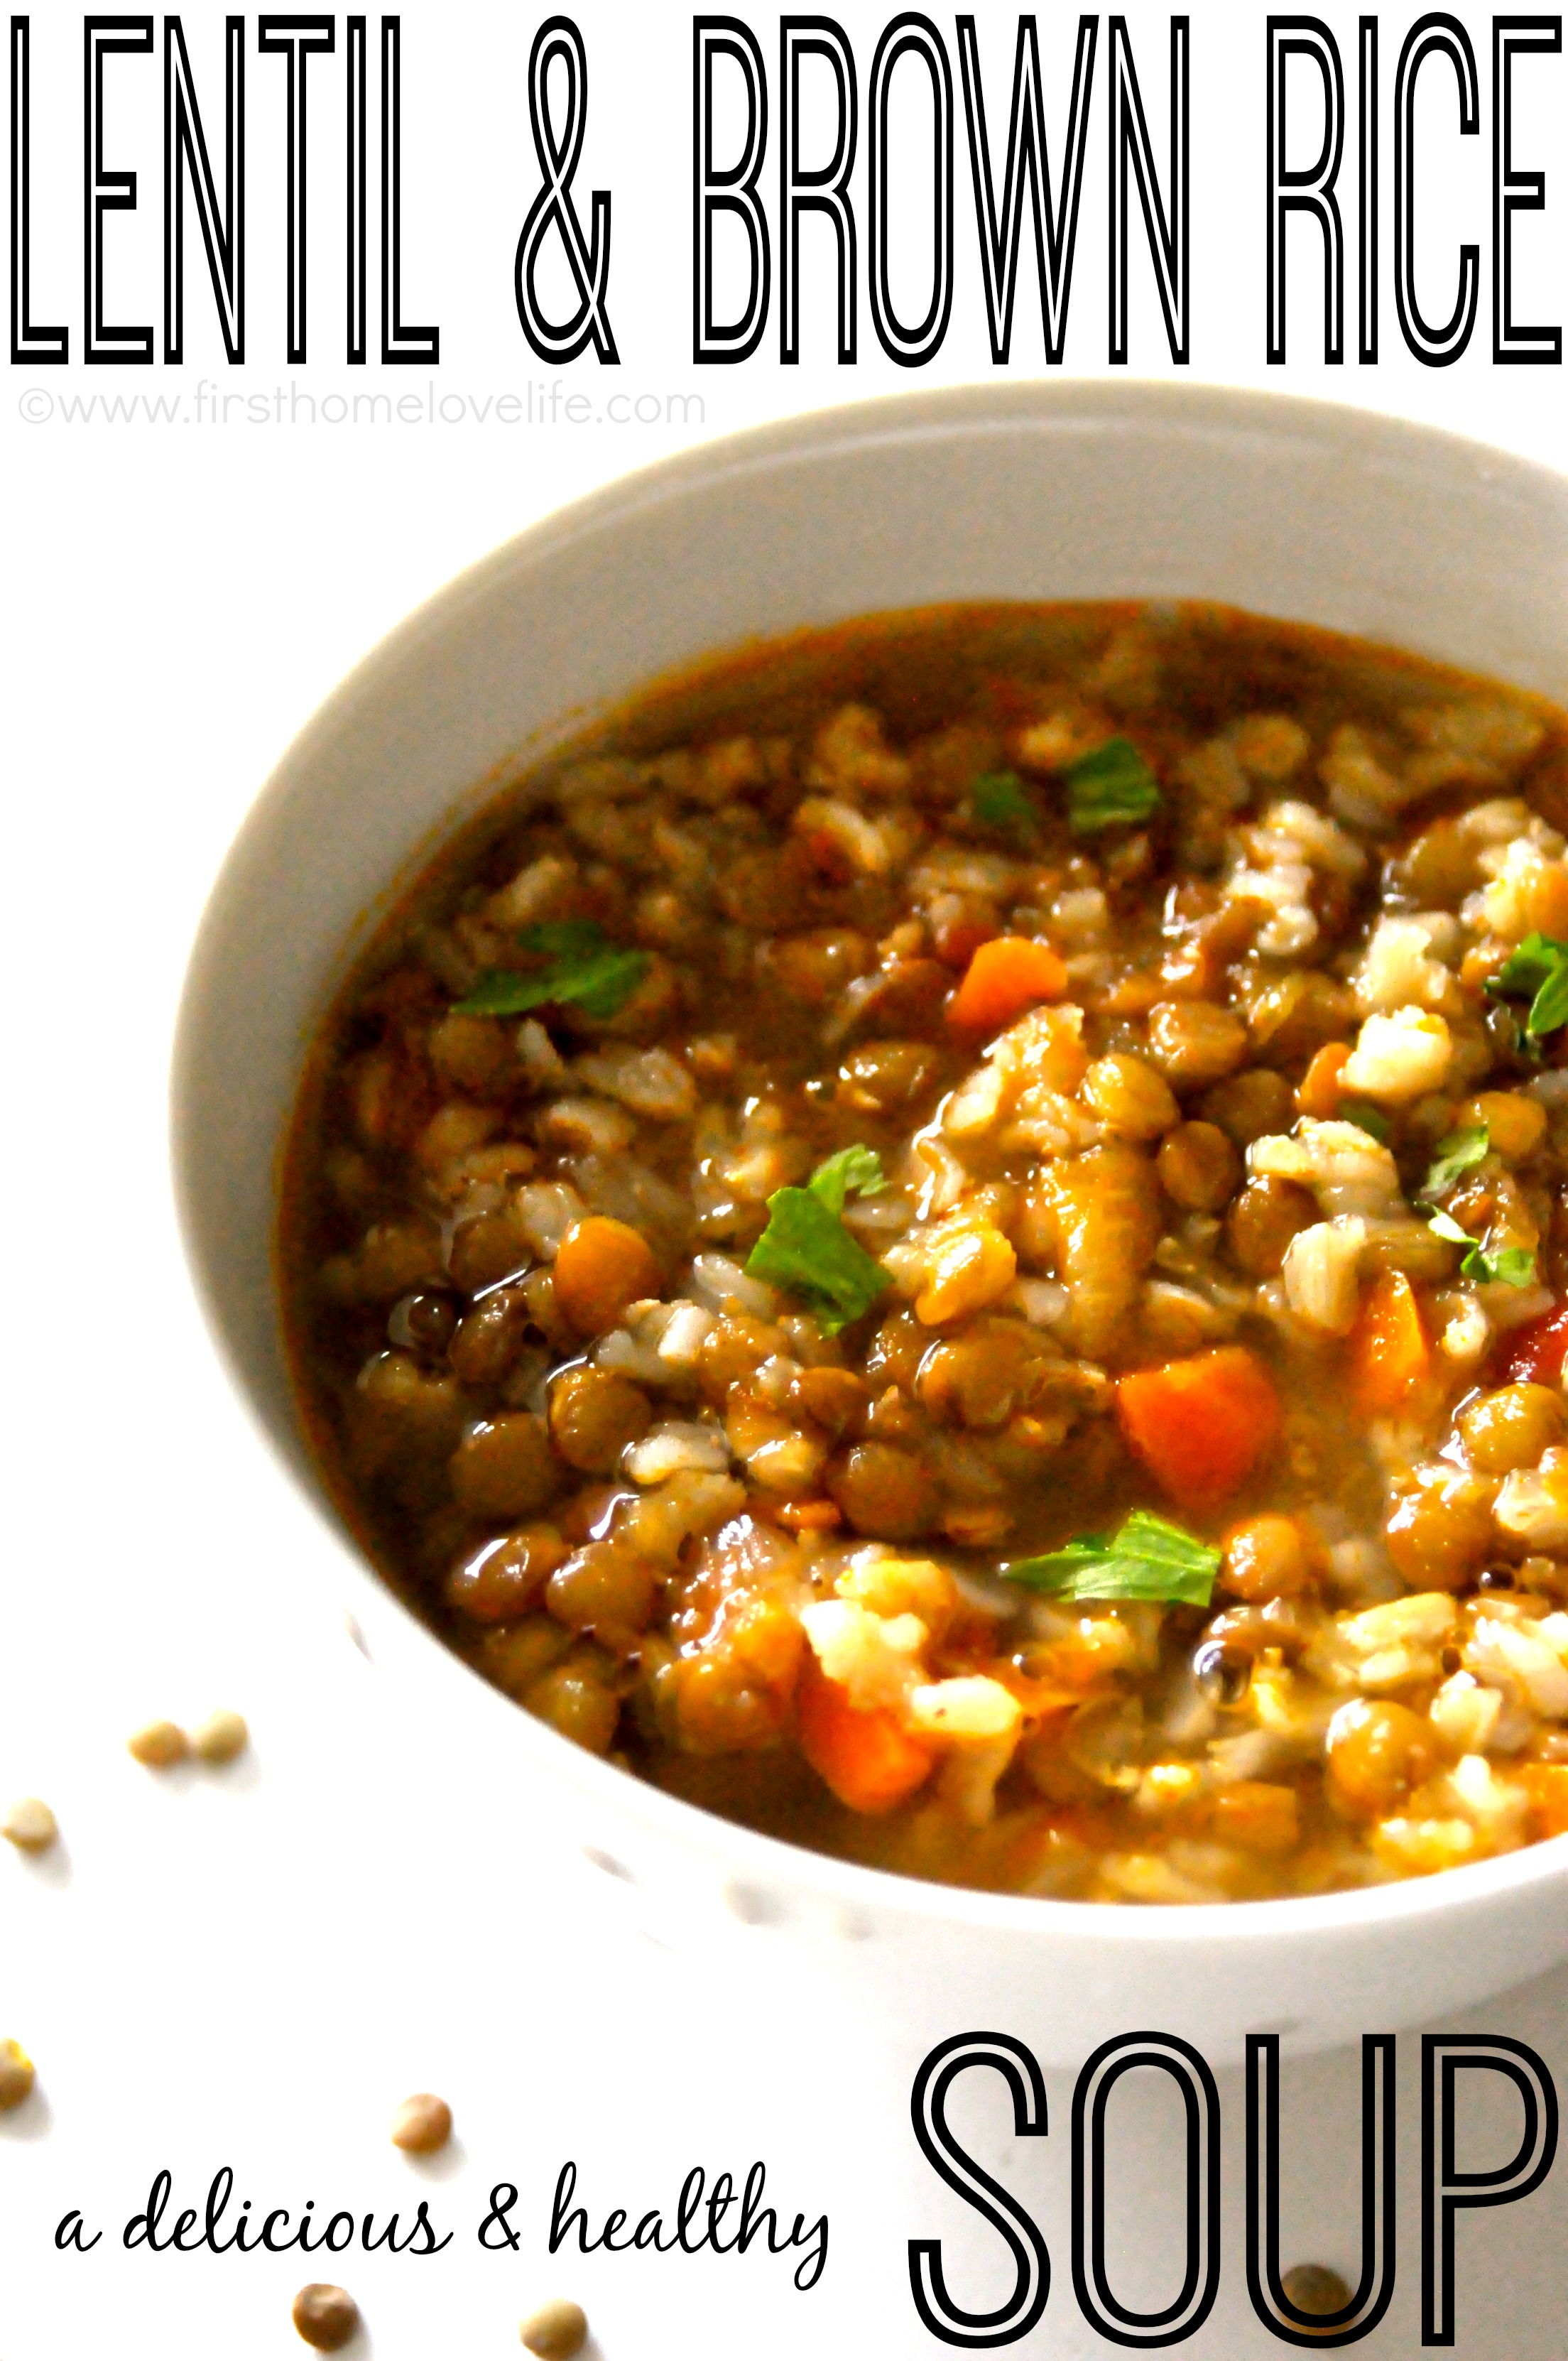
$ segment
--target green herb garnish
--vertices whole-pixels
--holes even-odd
[[[1376,1109],[1369,1105],[1357,1102],[1342,1104],[1339,1109],[1340,1118],[1361,1129],[1380,1145],[1387,1145],[1392,1128],[1387,1118]]]
[[[992,830],[1027,840],[1038,834],[1038,815],[1016,772],[1005,771],[977,775],[970,787],[970,810],[976,822]]]
[[[1491,1255],[1476,1252],[1474,1257],[1477,1266],[1475,1275],[1485,1280],[1503,1282],[1520,1290],[1533,1285],[1536,1278],[1535,1257],[1530,1251],[1520,1247],[1508,1247]]]
[[[1486,990],[1495,997],[1528,998],[1531,1003],[1523,1027],[1527,1036],[1536,1040],[1568,1022],[1568,944],[1534,931],[1515,949],[1497,975],[1487,980]]]
[[[1500,1282],[1521,1289],[1533,1284],[1536,1275],[1535,1257],[1530,1250],[1520,1247],[1504,1247],[1494,1253],[1486,1251],[1483,1242],[1475,1240],[1449,1214],[1441,1211],[1431,1216],[1427,1226],[1437,1235],[1468,1249],[1461,1263],[1461,1275],[1486,1284]]]
[[[835,1216],[840,1215],[850,1191],[866,1196],[881,1192],[887,1184],[877,1152],[857,1144],[837,1152],[819,1166],[806,1184],[811,1194],[820,1200]]]
[[[1482,1164],[1490,1149],[1489,1130],[1483,1125],[1453,1132],[1437,1142],[1434,1158],[1419,1195],[1425,1199],[1435,1199],[1450,1190],[1464,1173]]]
[[[804,1297],[827,1334],[833,1334],[869,1310],[890,1284],[889,1273],[850,1235],[840,1217],[850,1193],[874,1194],[887,1185],[876,1153],[855,1145],[825,1160],[805,1188],[783,1187],[768,1198],[769,1222],[744,1265],[748,1274]]]
[[[1063,774],[1068,784],[1069,825],[1075,834],[1095,833],[1112,825],[1134,823],[1145,819],[1159,807],[1162,798],[1153,774],[1130,740],[1116,736],[1066,766]]]
[[[572,1005],[594,1018],[607,1019],[618,1014],[647,973],[652,959],[646,951],[620,950],[609,943],[599,925],[590,919],[543,923],[523,928],[517,937],[520,948],[552,961],[543,972],[526,975],[509,970],[488,970],[466,995],[454,1005],[454,1014],[513,1016],[547,1004]]]
[[[1221,1553],[1150,1511],[1137,1510],[1130,1514],[1113,1539],[1086,1535],[1047,1555],[1019,1561],[1003,1569],[1004,1578],[1045,1594],[1071,1600],[1103,1599],[1144,1599],[1208,1607],[1221,1562]]]

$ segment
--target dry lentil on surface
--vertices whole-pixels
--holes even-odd
[[[329,2283],[310,2283],[301,2289],[293,2300],[291,2318],[299,2335],[309,2345],[319,2351],[337,2352],[354,2338],[361,2318],[355,2299],[344,2288]]]
[[[31,2093],[36,2081],[36,2071],[33,2062],[20,2044],[14,2038],[0,2038],[0,2111],[8,2111],[21,2105]]]
[[[222,1708],[211,1714],[189,1734],[190,1750],[196,1758],[208,1765],[220,1766],[234,1763],[246,1750],[249,1741],[248,1726],[244,1717],[233,1709]]]
[[[1351,2290],[1341,2276],[1327,2267],[1314,2264],[1304,2264],[1294,2267],[1284,2274],[1280,2284],[1287,2298],[1299,2310],[1316,2315],[1326,2315],[1340,2311],[1351,2301]]]
[[[340,1500],[387,1576],[482,1675],[562,1733],[698,1804],[804,1843],[908,1873],[1010,1891],[1142,1905],[1236,1901],[1423,1875],[1568,1830],[1568,1038],[1530,997],[1568,939],[1568,719],[1533,698],[1365,644],[1203,607],[951,609],[860,624],[649,696],[592,749],[499,799],[385,921],[321,1032],[291,1138],[283,1240],[291,1353],[310,1430]],[[1094,1598],[1029,1587],[1028,1563],[1148,1511],[1213,1574],[1191,1591]],[[1159,807],[1087,834],[1071,825],[1081,761],[1158,783]],[[775,1255],[786,1216],[848,1296]],[[849,1153],[855,1173],[826,1213],[824,1165]]]
[[[173,1721],[164,1719],[151,1721],[137,1729],[127,1741],[127,1750],[137,1762],[148,1767],[159,1770],[172,1767],[186,1759],[191,1750],[185,1731]]]
[[[433,2093],[415,2093],[402,2102],[395,2111],[389,2126],[392,2144],[407,2153],[424,2155],[438,2152],[449,2141],[453,2127],[452,2111],[446,2101]]]
[[[57,1818],[48,1804],[37,1797],[24,1796],[13,1803],[0,1818],[0,1834],[18,1850],[29,1852],[40,1852],[48,1850],[56,1842],[59,1833]]]
[[[556,2300],[546,2303],[524,2319],[520,2327],[520,2339],[524,2347],[540,2361],[572,2361],[581,2351],[587,2338],[587,2319],[583,2308],[571,2301]]]

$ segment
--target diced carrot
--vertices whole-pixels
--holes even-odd
[[[1415,1289],[1405,1273],[1391,1270],[1376,1282],[1364,1307],[1350,1341],[1351,1382],[1357,1408],[1367,1416],[1388,1415],[1409,1403],[1424,1388],[1431,1374],[1431,1353]]]
[[[1175,1499],[1195,1508],[1218,1501],[1234,1492],[1274,1443],[1281,1422],[1277,1396],[1268,1374],[1252,1352],[1244,1346],[1224,1346],[1121,1378],[1117,1387],[1117,1413],[1126,1442]]]
[[[937,1750],[905,1730],[892,1710],[857,1710],[843,1686],[831,1680],[809,1659],[797,1693],[799,1740],[804,1756],[840,1801],[857,1812],[874,1816],[893,1809],[920,1787],[931,1769]]]
[[[963,977],[946,1012],[950,1025],[970,1032],[999,1031],[1037,1003],[1058,999],[1067,988],[1067,971],[1058,954],[1047,945],[1025,937],[999,936],[981,944],[974,951]]]
[[[656,1292],[661,1276],[657,1259],[639,1232],[618,1220],[590,1215],[575,1224],[561,1242],[554,1269],[554,1302],[582,1336],[598,1335],[611,1328],[630,1302]]]
[[[1502,1378],[1508,1382],[1561,1383],[1568,1353],[1568,1305],[1563,1305],[1511,1332]]]
[[[1340,1102],[1340,1077],[1353,1052],[1350,1044],[1334,1041],[1317,1049],[1295,1094],[1296,1110],[1299,1115],[1318,1119],[1332,1119],[1337,1115]]]
[[[1568,1834],[1568,1765],[1533,1763],[1523,1766],[1519,1774],[1530,1796],[1533,1834],[1541,1839]]]

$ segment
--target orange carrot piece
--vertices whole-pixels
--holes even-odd
[[[892,1810],[920,1787],[931,1769],[936,1749],[906,1731],[893,1712],[883,1709],[862,1711],[852,1706],[843,1686],[828,1678],[812,1659],[806,1664],[797,1695],[799,1737],[802,1752],[839,1799],[856,1812],[872,1816]]]
[[[1059,998],[1067,987],[1067,971],[1058,954],[1047,944],[1016,936],[999,936],[981,944],[973,952],[963,978],[947,1009],[948,1021],[956,1027],[973,1032],[1000,1030],[1036,1004]]]
[[[1294,1096],[1298,1114],[1318,1119],[1332,1119],[1338,1115],[1341,1091],[1340,1077],[1352,1054],[1351,1045],[1340,1042],[1324,1045],[1316,1051]]]
[[[1541,1839],[1568,1834],[1568,1765],[1534,1763],[1523,1766],[1520,1775],[1531,1799],[1533,1834]]]
[[[1407,1275],[1394,1270],[1380,1278],[1365,1302],[1351,1339],[1350,1361],[1352,1385],[1357,1408],[1367,1416],[1390,1414],[1405,1404],[1426,1384],[1431,1371],[1431,1353],[1415,1290]]]
[[[1176,1500],[1194,1508],[1214,1503],[1232,1494],[1273,1444],[1281,1423],[1277,1396],[1267,1372],[1251,1351],[1243,1346],[1224,1346],[1121,1378],[1117,1387],[1117,1414],[1127,1444]]]

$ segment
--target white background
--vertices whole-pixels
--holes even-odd
[[[82,14],[45,5],[32,13],[33,317],[71,324],[69,368],[12,368],[5,395],[6,751],[5,1276],[8,1541],[0,1660],[0,1790],[49,1797],[65,1839],[46,1860],[0,1859],[0,2021],[38,2060],[38,2095],[0,2125],[0,2356],[262,2356],[296,2351],[287,2304],[307,2277],[345,2279],[383,2361],[512,2352],[519,2312],[555,2290],[587,2302],[605,2360],[930,2351],[905,2293],[904,2242],[951,2219],[913,2152],[898,2029],[861,2026],[830,1987],[780,1988],[762,1943],[716,1984],[636,1932],[604,1879],[553,1854],[521,1791],[502,1816],[461,1793],[345,1634],[309,1525],[224,1388],[191,1301],[167,1195],[164,1092],[169,1040],[190,938],[226,843],[282,747],[345,670],[418,600],[499,541],[574,496],[684,444],[796,409],[908,386],[877,349],[861,289],[860,366],[833,367],[826,225],[807,224],[804,364],[781,369],[774,329],[743,368],[690,367],[690,16],[672,7],[580,9],[590,67],[588,138],[576,190],[611,189],[617,372],[580,360],[562,380],[591,397],[700,395],[702,423],[501,425],[492,401],[553,379],[522,342],[511,300],[512,249],[539,179],[524,105],[528,47],[543,11],[416,0],[404,9],[405,318],[442,325],[440,370],[343,367],[342,50],[311,65],[310,362],[284,365],[281,60],[247,51],[250,215],[247,366],[225,367],[193,219],[188,223],[187,362],[180,370],[82,367]],[[1433,67],[1421,111],[1426,309],[1446,315],[1457,236],[1483,247],[1483,311],[1472,351],[1450,371],[1422,369],[1398,346],[1385,184],[1380,366],[1315,364],[1321,295],[1311,239],[1292,232],[1291,365],[1263,367],[1262,11],[1195,0],[1192,376],[1314,392],[1425,418],[1561,464],[1563,374],[1490,364],[1488,19],[1467,14],[1483,68],[1483,137],[1459,142],[1446,67]],[[740,2173],[761,2157],[780,2207],[833,2223],[823,2284],[796,2295],[783,2259],[545,2257],[547,2191],[570,2155],[593,2213],[670,2204],[690,2164]],[[225,2163],[255,2208],[431,2209],[454,2243],[437,2258],[127,2255],[118,2235],[163,2165],[190,2205]],[[1567,2173],[1525,2207],[1461,2226],[1461,2352],[1474,2361],[1561,2361]],[[111,320],[159,318],[159,55],[109,64],[104,159],[140,174],[139,206],[106,226]],[[1350,2264],[1353,2059],[1292,2069],[1291,2252]],[[1169,2122],[1128,2102],[1120,2183],[1127,2296],[1158,2292],[1174,2253]],[[1088,2351],[1067,2278],[1067,2088],[1052,2083],[1055,2136],[1021,2159],[987,2118],[1003,2168],[1036,2202],[1057,2259],[1057,2290],[1031,2351]],[[155,1778],[125,1755],[125,1734],[153,1713],[192,1719],[223,1703],[250,1716],[255,1751],[231,1772]],[[1105,370],[1103,34],[1067,359],[1073,370]],[[990,374],[960,124],[954,322],[926,383]],[[1517,233],[1520,316],[1568,313],[1568,187]],[[462,423],[336,425],[288,401],[433,385]],[[1526,165],[1556,158],[1568,69],[1559,58],[1520,68],[1515,156]],[[453,2100],[460,2139],[434,2166],[409,2165],[385,2141],[389,2107],[422,2086]],[[1519,2034],[1568,2070],[1568,1977],[1489,2007],[1472,2026]],[[1275,2350],[1247,2312],[1234,2208],[1221,2306],[1192,2350],[1210,2357]],[[1165,153],[1166,16],[1129,11],[1157,152]],[[221,11],[183,12],[210,137],[221,129]],[[1417,2350],[1415,2219],[1407,2201],[1400,2296],[1373,2350]],[[1146,262],[1134,278],[1133,368],[1170,374]],[[994,141],[1004,115],[1015,17],[981,14]],[[474,2235],[497,2180],[519,2185],[520,2253],[483,2253]],[[918,282],[923,190],[896,178],[895,284]],[[68,398],[174,397],[175,422],[65,418]],[[1046,20],[1047,105],[1059,144],[1070,16]],[[72,2206],[104,2235],[90,2256],[56,2254],[52,2226]],[[1042,365],[1025,259],[1012,368]],[[1384,181],[1393,63],[1412,12],[1382,17]],[[890,10],[841,9],[862,73]],[[258,395],[270,423],[213,422],[213,391]],[[1406,2037],[1404,2166],[1414,2178],[1414,2037]],[[1227,2190],[1239,2179],[1240,2092],[1227,2080]],[[1476,2158],[1511,2143],[1507,2115],[1473,2127]],[[750,12],[772,67],[777,16]],[[17,402],[43,390],[54,414],[30,424]]]

